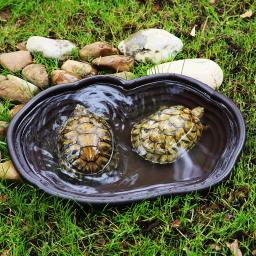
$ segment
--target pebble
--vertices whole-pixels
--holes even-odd
[[[61,67],[61,69],[75,74],[79,76],[84,77],[90,75],[95,75],[97,74],[97,70],[94,68],[88,63],[81,62],[72,60],[67,60],[66,63],[65,61]]]
[[[56,85],[61,84],[72,83],[77,81],[81,79],[81,77],[73,73],[63,70],[54,70],[51,75],[51,79],[53,84]]]
[[[223,80],[223,72],[219,65],[213,61],[208,59],[203,59],[200,58],[196,59],[187,59],[170,62],[158,65],[148,70],[147,73],[149,75],[154,74],[165,73],[169,73],[182,74],[186,76],[191,77],[202,82],[206,84],[214,89],[216,89],[222,84]]]
[[[15,105],[9,112],[9,117],[12,118],[24,107],[24,104],[18,104],[20,105]]]
[[[32,63],[32,57],[29,51],[15,51],[17,52],[4,53],[0,55],[0,64],[9,71],[12,72],[16,71],[20,71],[27,65]]]
[[[14,166],[13,165],[13,164],[10,160],[2,163],[0,163],[0,179],[2,179],[6,180],[19,182],[22,181],[21,177],[18,173]]]
[[[4,137],[6,134],[6,133],[9,123],[4,121],[0,121],[0,137]]]
[[[80,58],[83,60],[89,61],[96,58],[105,56],[114,55],[118,54],[118,49],[114,48],[109,44],[105,42],[96,42],[91,44],[90,44],[83,47],[79,52]]]
[[[17,43],[16,48],[18,50],[27,50],[26,47],[26,42],[24,41],[22,42]]]
[[[135,76],[132,72],[124,71],[123,72],[115,73],[111,75],[121,78],[125,80],[131,80],[135,78]]]
[[[41,88],[45,88],[49,85],[49,81],[48,74],[45,68],[42,64],[31,64],[27,66],[22,70],[22,74],[25,79],[37,86]]]
[[[134,59],[133,58],[129,56],[117,55],[112,55],[110,56],[100,57],[93,60],[92,64],[100,67],[109,69],[114,70],[117,72],[126,71],[128,71],[133,68],[134,63]]]
[[[30,100],[35,94],[39,92],[39,88],[32,84],[24,80],[12,75],[7,75],[7,80],[1,81],[0,84],[0,97],[6,98],[10,100],[17,101],[24,103]]]
[[[167,61],[171,57],[176,57],[177,53],[181,51],[183,47],[183,43],[179,38],[172,34],[162,29],[145,29],[147,30],[142,30],[135,33],[131,35],[126,39],[120,42],[118,48],[124,55],[133,56],[137,61],[142,62],[149,62],[157,64],[163,62]]]
[[[76,47],[74,44],[67,40],[57,40],[39,36],[33,36],[28,39],[26,46],[27,50],[31,52],[40,52],[44,57],[49,58],[60,59],[64,59],[68,56],[70,56],[72,52]]]

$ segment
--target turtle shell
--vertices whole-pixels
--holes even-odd
[[[107,167],[112,158],[114,147],[113,134],[110,126],[105,119],[90,112],[82,105],[77,105],[73,112],[64,124],[61,129],[58,136],[59,154],[60,161],[63,168],[62,171],[72,177],[80,178],[84,175],[90,175],[99,173]]]
[[[200,120],[203,114],[204,110],[202,107],[197,107],[192,110],[179,104],[178,106],[166,107],[161,107],[158,111],[142,120],[134,125],[131,132],[131,139],[133,150],[145,159],[154,163],[165,164],[174,162],[193,147],[199,139],[202,133],[204,127]]]

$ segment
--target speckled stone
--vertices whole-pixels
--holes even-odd
[[[7,80],[1,81],[0,84],[0,97],[10,99],[8,100],[17,101],[24,103],[30,100],[35,94],[39,92],[39,88],[32,84],[18,77],[11,75],[7,75]]]
[[[63,70],[54,70],[51,75],[51,78],[52,82],[54,85],[63,84],[75,82],[81,79],[81,77],[73,73]]]
[[[114,48],[109,44],[105,42],[97,42],[90,44],[83,47],[79,52],[80,58],[87,61],[100,57],[119,54],[118,53],[118,49]]]
[[[117,55],[110,55],[112,56],[99,57],[92,61],[93,65],[103,68],[112,69],[110,70],[115,70],[116,72],[129,71],[133,68],[134,64],[134,60],[133,58],[129,56]]]
[[[28,81],[41,88],[45,88],[49,85],[49,81],[48,74],[45,68],[42,64],[30,64],[23,69],[22,72],[23,77]]]
[[[97,74],[97,70],[88,63],[76,61],[74,60],[66,60],[61,67],[61,69],[72,73],[77,75],[83,77],[90,75],[95,75]]]

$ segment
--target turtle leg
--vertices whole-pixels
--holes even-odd
[[[113,153],[112,158],[109,163],[105,168],[105,171],[109,172],[114,170],[118,170],[117,169],[119,165],[119,159],[120,159],[118,150],[116,149],[115,148]]]

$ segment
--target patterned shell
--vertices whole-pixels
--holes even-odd
[[[84,106],[78,104],[72,114],[64,124],[59,134],[58,140],[60,161],[65,173],[72,177],[80,178],[84,175],[96,174],[103,170],[109,163],[113,154],[113,137],[110,125],[106,120],[86,110]]]
[[[154,163],[165,164],[174,162],[183,155],[185,151],[189,151],[199,139],[204,128],[200,120],[203,114],[204,110],[202,107],[197,107],[192,110],[179,104],[178,106],[166,107],[161,107],[158,111],[137,123],[133,127],[131,133],[131,139],[133,150],[145,159]]]

